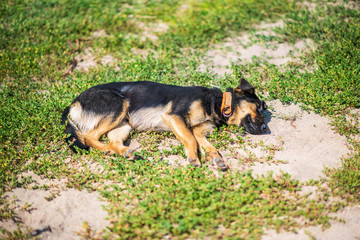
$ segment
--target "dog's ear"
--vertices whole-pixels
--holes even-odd
[[[243,78],[241,78],[239,82],[239,86],[234,89],[236,94],[240,95],[240,96],[245,94],[245,92],[247,92],[251,94],[255,94],[255,89],[248,81]]]

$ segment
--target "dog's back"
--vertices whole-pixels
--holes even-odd
[[[195,120],[188,119],[189,112],[195,102],[199,105],[196,111],[201,112],[196,115],[201,115],[203,119],[198,119],[195,121],[203,121],[206,115],[211,115],[211,104],[208,104],[214,96],[221,94],[220,90],[194,86],[190,87],[186,87],[162,84],[152,82],[143,81],[139,82],[117,82],[99,85],[93,87],[86,90],[77,97],[69,107],[64,110],[62,117],[63,124],[68,120],[66,129],[66,133],[71,134],[68,138],[73,149],[73,145],[83,149],[89,148],[84,135],[97,127],[103,120],[111,117],[113,124],[106,124],[110,128],[117,124],[123,124],[126,122],[134,129],[141,131],[145,130],[166,131],[171,131],[170,127],[162,120],[162,115],[166,113],[178,116],[188,124]],[[116,122],[121,114],[126,116],[120,122]],[[112,129],[103,129],[104,134]],[[124,108],[124,103],[129,106]]]

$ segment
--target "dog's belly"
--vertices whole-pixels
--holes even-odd
[[[170,127],[166,124],[164,122],[161,116],[163,114],[169,110],[169,106],[168,105],[164,106],[163,106],[148,108],[141,109],[136,111],[129,114],[130,118],[130,124],[133,129],[140,131],[145,131],[149,130],[158,131],[171,131]]]

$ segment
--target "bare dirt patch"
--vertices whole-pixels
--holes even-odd
[[[36,174],[32,171],[27,171],[22,173],[18,176],[18,180],[21,181],[22,179],[29,178],[30,178],[34,181],[28,185],[28,188],[31,189],[35,188],[38,186],[46,186],[52,190],[65,190],[66,188],[67,179],[61,178],[63,179],[48,179],[40,176]]]
[[[298,106],[294,104],[288,105],[283,105],[279,100],[269,102],[269,105],[274,109],[268,119],[268,123],[271,133],[261,136],[249,135],[250,140],[257,141],[262,141],[266,144],[276,143],[276,140],[280,138],[283,140],[282,151],[275,151],[275,159],[288,161],[285,163],[271,164],[263,163],[256,163],[251,167],[254,175],[266,174],[271,171],[278,175],[282,171],[290,174],[295,179],[302,181],[324,177],[323,171],[325,167],[336,168],[341,166],[341,158],[347,156],[350,152],[347,146],[347,141],[345,137],[338,134],[331,128],[329,119],[311,112],[307,112],[303,110]]]
[[[81,191],[70,189],[60,192],[57,197],[49,201],[47,198],[51,195],[48,191],[42,190],[34,190],[18,188],[6,193],[6,197],[12,202],[15,203],[14,210],[17,218],[5,222],[1,222],[2,227],[10,231],[16,230],[18,223],[24,229],[29,228],[33,237],[39,237],[42,239],[81,239],[75,232],[79,232],[82,228],[82,225],[85,221],[95,232],[105,228],[110,223],[106,220],[107,214],[103,209],[104,202],[100,201],[98,193],[90,193],[86,191]]]
[[[347,207],[335,213],[330,214],[331,217],[339,219],[337,220],[331,220],[331,227],[327,229],[323,230],[320,226],[313,226],[301,229],[295,233],[293,232],[280,232],[278,233],[274,230],[267,230],[263,236],[261,240],[285,240],[289,239],[298,240],[308,240],[312,239],[323,240],[337,240],[341,239],[348,240],[355,240],[359,239],[360,233],[360,206],[354,206],[352,207]]]
[[[283,43],[276,41],[264,41],[263,38],[276,37],[276,33],[273,30],[284,25],[283,20],[275,23],[265,23],[259,26],[257,31],[249,33],[245,33],[240,36],[236,36],[226,39],[224,43],[218,44],[212,47],[206,54],[202,64],[198,67],[199,71],[205,72],[210,70],[217,74],[222,75],[231,73],[230,69],[231,63],[249,62],[256,58],[260,59],[263,63],[265,61],[279,66],[287,63],[295,58],[300,56],[304,50],[313,49],[315,44],[310,39],[298,40],[295,44]]]
[[[66,74],[69,74],[73,69],[81,71],[87,71],[98,66],[98,64],[112,66],[116,64],[117,59],[110,54],[104,55],[106,56],[98,57],[99,53],[90,47],[87,47],[74,57],[74,62],[70,67]],[[162,22],[150,23],[146,23],[138,21],[132,20],[132,24],[134,28],[139,30],[139,33],[128,33],[127,38],[133,37],[134,38],[139,38],[143,42],[150,41],[156,44],[159,38],[158,35],[166,33],[170,27],[166,23]],[[134,55],[140,55],[144,57],[152,53],[156,58],[156,53],[153,49],[148,50],[133,48],[131,50]],[[103,30],[99,30],[94,32],[87,40],[90,40],[98,38],[106,38],[110,36]],[[119,68],[115,66],[115,71]]]
[[[131,33],[127,36],[130,37],[138,38],[143,42],[150,41],[156,44],[159,38],[158,34],[162,34],[168,31],[169,27],[166,23],[162,22],[157,22],[147,23],[139,21],[135,19],[129,21],[132,26],[133,24],[133,28],[138,30],[139,33]]]
[[[97,63],[96,64],[96,59],[94,55],[94,50],[90,48],[86,48],[85,50],[76,56],[75,57],[77,64],[75,68],[76,70],[80,70],[87,71],[92,68],[96,67]]]

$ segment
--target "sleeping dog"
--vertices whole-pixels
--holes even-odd
[[[234,88],[228,88],[225,93],[216,88],[211,89],[199,86],[192,86],[188,87],[169,85],[146,81],[136,82],[115,82],[95,86],[82,92],[62,114],[62,123],[66,125],[66,132],[69,136],[70,147],[75,150],[74,146],[84,149],[95,148],[108,154],[116,153],[131,159],[136,152],[123,144],[133,129],[139,131],[172,131],[183,144],[185,149],[188,161],[195,166],[202,166],[197,152],[203,148],[211,162],[217,169],[226,170],[228,166],[214,146],[207,140],[206,136],[217,127],[225,124],[243,126],[246,131],[252,134],[263,134],[268,130],[262,113],[266,108],[266,104],[256,96],[254,87],[246,79],[241,79],[238,86]],[[109,140],[109,144],[99,141],[100,137],[106,133]]]

